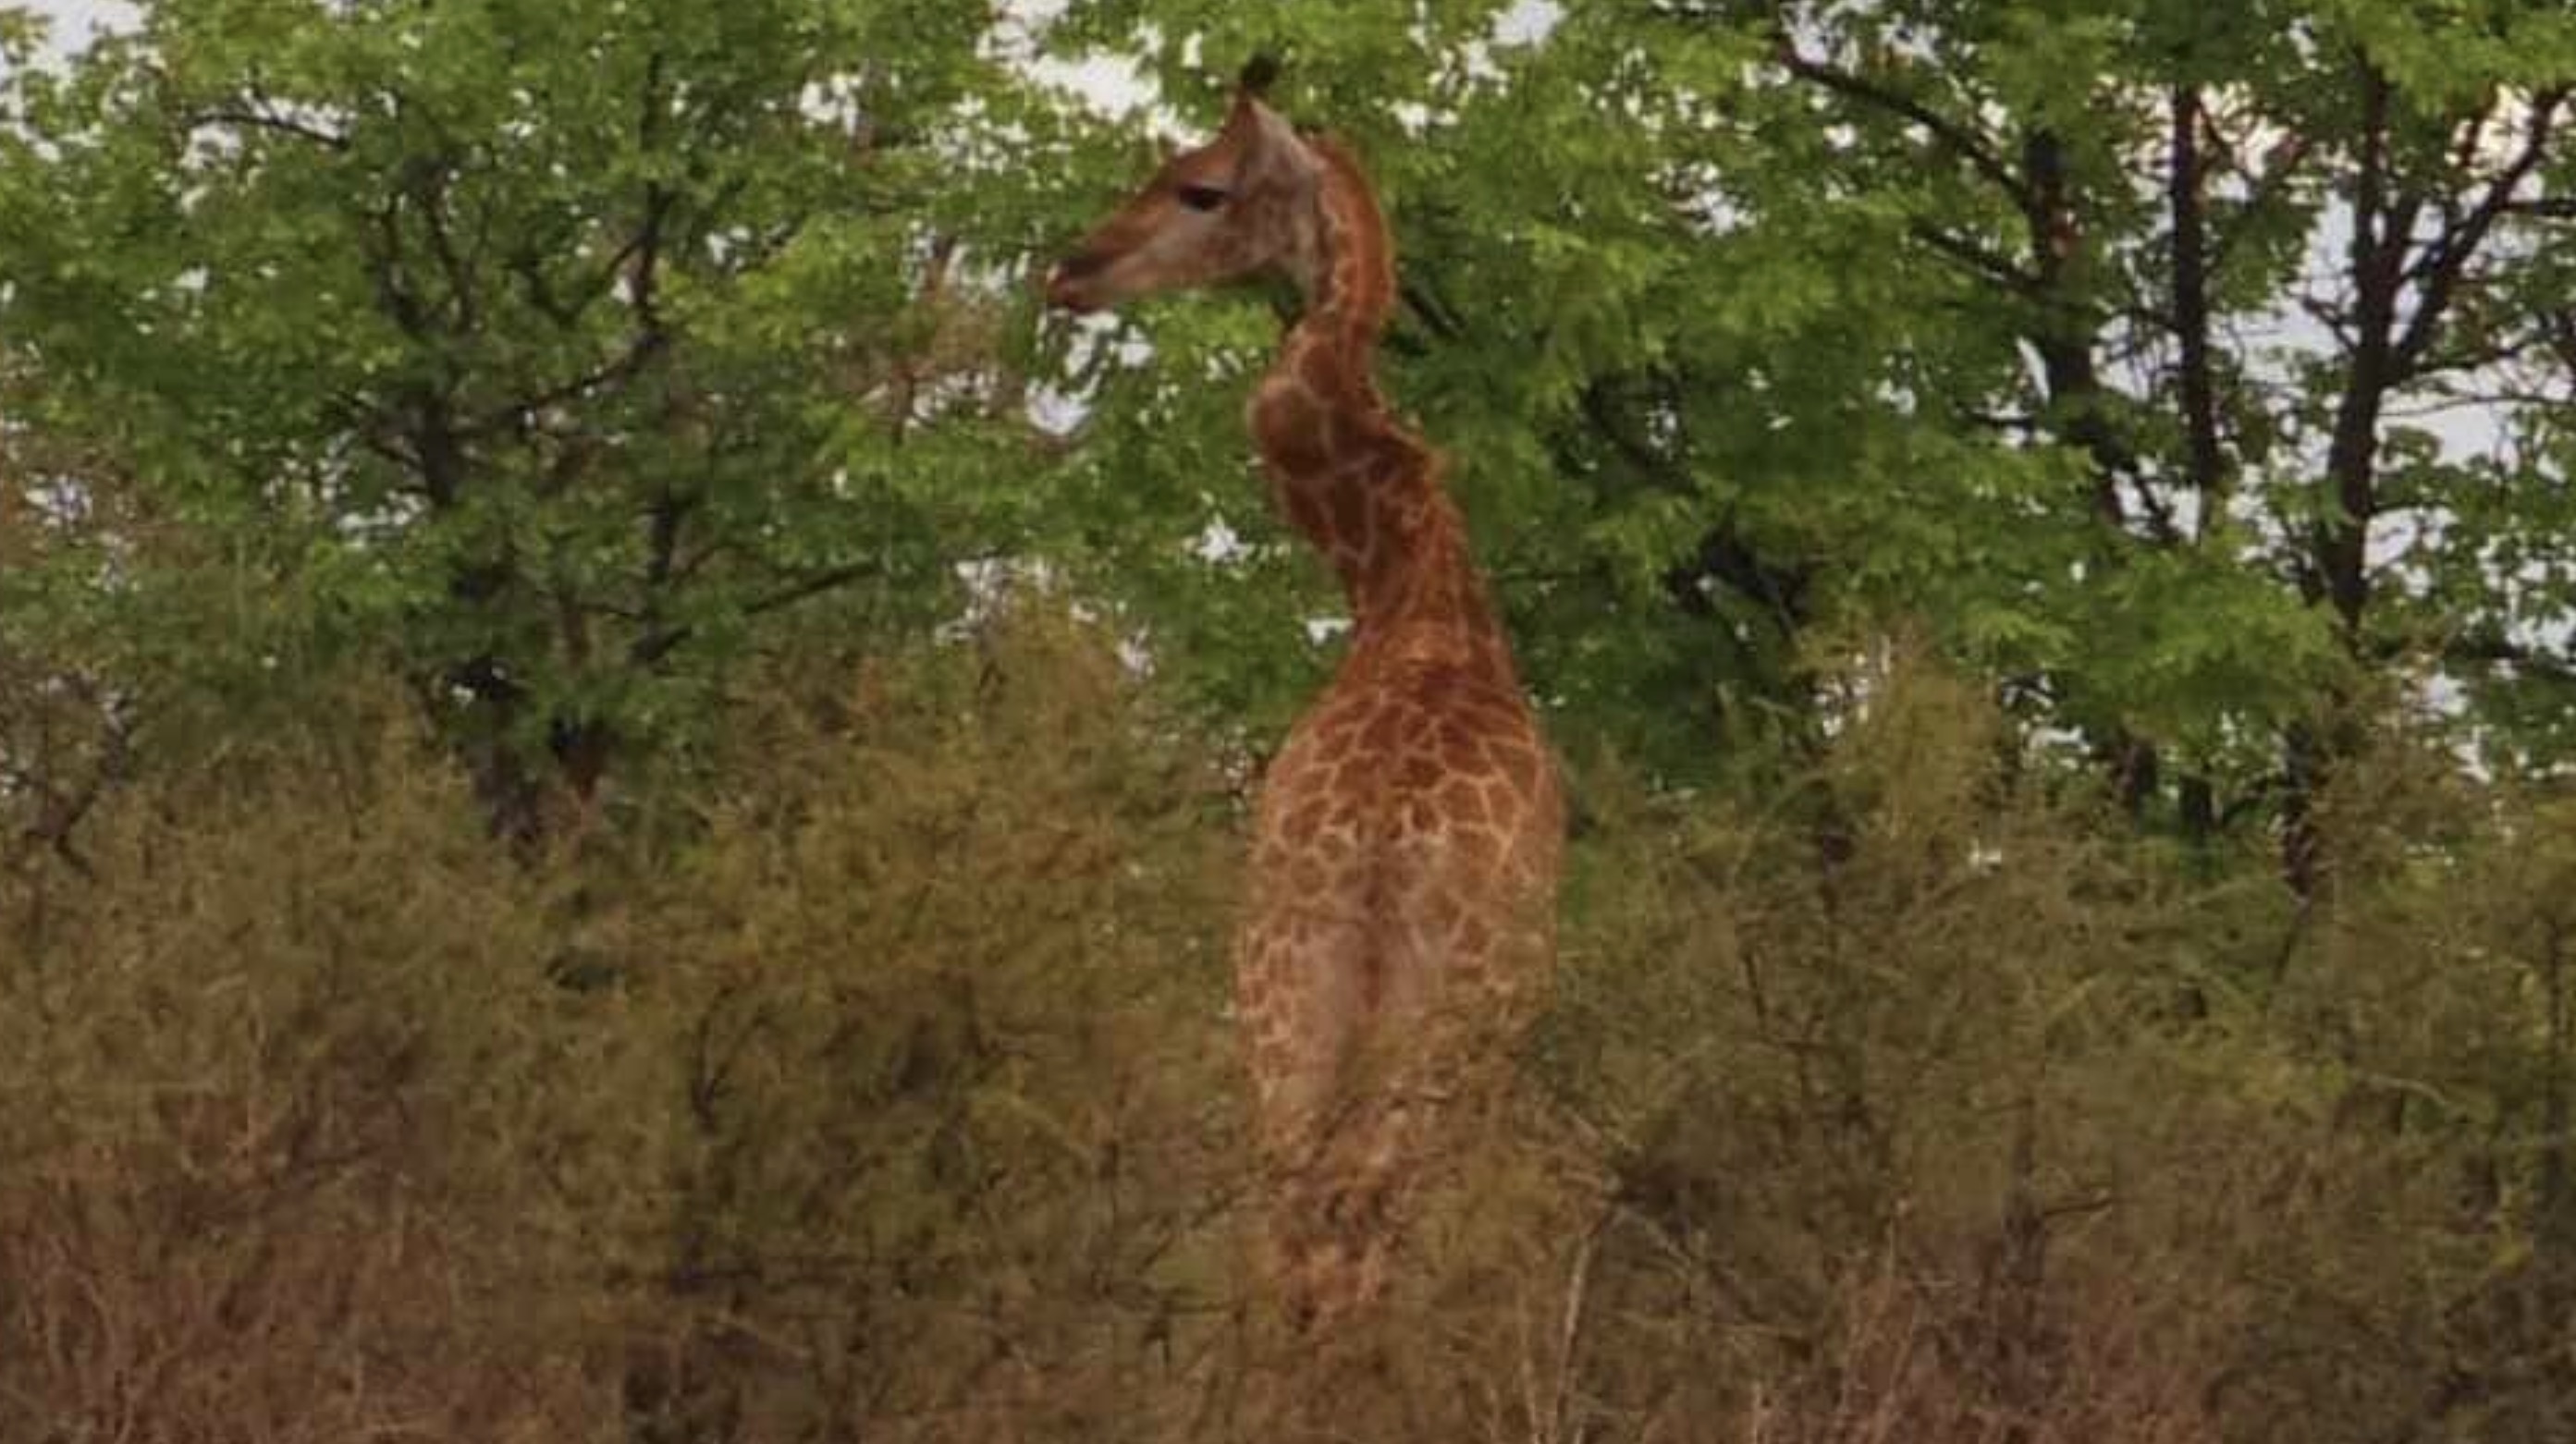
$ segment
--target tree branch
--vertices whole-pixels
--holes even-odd
[[[2240,164],[2232,169],[2247,181],[2249,193],[2239,210],[2239,224],[2215,233],[2210,246],[2209,271],[2214,275],[2222,270],[2246,235],[2256,229],[2262,214],[2287,190],[2305,164],[2313,148],[2309,135],[2293,132],[2270,152],[2270,162],[2258,178]],[[2205,107],[2202,112],[2205,124],[2209,121]]]
[[[2552,655],[2495,634],[2470,634],[2448,638],[2437,651],[2442,660],[2456,663],[2511,666],[2524,673],[2544,677],[2558,683],[2576,683],[2576,663],[2564,657]]]
[[[1961,265],[1968,270],[2026,296],[2037,291],[2041,283],[2038,276],[2018,265],[2009,258],[1969,238],[1947,232],[1920,218],[1911,221],[1907,231],[1912,237]]]
[[[767,614],[873,575],[877,571],[874,563],[852,563],[822,569],[795,579],[776,590],[754,598],[741,606],[737,614],[746,618]],[[647,632],[636,640],[628,654],[635,665],[649,667],[663,659],[693,636],[696,629],[687,623]]]
[[[351,142],[346,135],[262,108],[247,106],[218,106],[195,112],[186,119],[188,127],[227,126],[267,131],[308,141],[338,152],[347,152]],[[253,106],[264,106],[264,102],[254,99]]]
[[[442,160],[423,166],[422,178],[413,189],[410,197],[420,211],[432,254],[448,284],[458,333],[472,333],[479,325],[478,283],[474,274],[456,248],[447,224],[446,201],[453,170]]]
[[[1775,40],[1775,54],[1780,64],[1792,75],[1838,94],[1924,127],[1937,140],[1967,161],[1977,173],[2004,191],[2018,205],[2027,208],[2028,188],[2025,180],[2005,164],[1992,142],[1965,123],[1937,112],[1924,101],[1800,52],[1793,41],[1783,34]]]
[[[2201,511],[2201,526],[2208,526],[2224,479],[2225,461],[2219,433],[2210,335],[2209,266],[2205,220],[2204,170],[2200,149],[2201,103],[2196,87],[2177,83],[2169,97],[2170,144],[2168,170],[2168,203],[2171,216],[2172,320],[2179,348],[2179,385],[2186,434],[2189,480],[2206,502]]]
[[[2467,267],[2499,220],[2509,211],[2520,188],[2546,156],[2567,91],[2561,87],[2534,96],[2520,149],[2491,181],[2471,209],[2445,230],[2408,270],[2420,279],[2417,305],[2395,347],[2396,370],[2401,377],[2409,375],[2431,345],[2432,339],[2448,310]]]

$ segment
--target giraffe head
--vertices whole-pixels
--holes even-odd
[[[1223,127],[1208,144],[1170,157],[1144,186],[1051,270],[1045,288],[1050,305],[1076,311],[1099,310],[1154,293],[1218,285],[1284,269],[1293,273],[1315,265],[1314,204],[1322,165],[1291,124],[1260,99],[1274,67],[1258,58],[1244,72]]]

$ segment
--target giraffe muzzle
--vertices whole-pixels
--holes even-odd
[[[1082,252],[1062,260],[1049,271],[1045,285],[1045,299],[1050,306],[1079,313],[1099,309],[1088,284],[1108,268],[1111,258],[1096,252]]]

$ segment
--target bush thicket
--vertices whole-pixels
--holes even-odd
[[[302,724],[147,772],[86,823],[82,870],[33,851],[0,884],[0,1436],[14,1441],[1214,1439],[1266,1437],[1281,1342],[1241,1266],[1247,1222],[1225,975],[1242,760],[1168,711],[1093,630],[1024,612],[915,654],[777,671],[693,770],[537,854],[495,843],[469,783],[392,699],[352,686]],[[2325,809],[2336,872],[2303,909],[2255,857],[2240,866],[2158,850],[2097,799],[2050,787],[1977,689],[1896,648],[1839,677],[1830,740],[1758,808],[1637,785],[1613,760],[1588,761],[1557,1004],[1527,1044],[1508,1129],[1458,1163],[1398,1295],[1328,1414],[1354,1438],[2125,1441],[2553,1438],[2568,1431],[2576,1219],[2567,1168],[2567,945],[2576,928],[2576,812],[2464,780],[2448,756],[2385,727],[2367,775]]]

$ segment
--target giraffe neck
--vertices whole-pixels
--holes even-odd
[[[1462,518],[1442,485],[1441,455],[1388,411],[1372,376],[1377,340],[1397,299],[1391,244],[1369,184],[1349,155],[1328,140],[1307,141],[1320,166],[1313,215],[1303,220],[1289,263],[1305,305],[1248,407],[1251,428],[1286,519],[1322,553],[1342,581],[1353,612],[1353,658],[1390,650],[1512,671],[1509,656],[1488,595],[1470,557]]]

